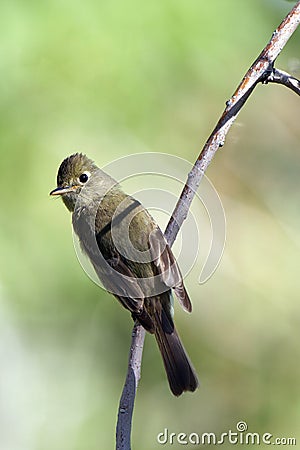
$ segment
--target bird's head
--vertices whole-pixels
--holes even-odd
[[[49,193],[52,196],[61,196],[65,204],[70,211],[74,211],[77,199],[83,187],[89,183],[93,175],[99,170],[95,163],[85,155],[80,153],[76,153],[63,160],[59,168],[57,176],[57,187]]]

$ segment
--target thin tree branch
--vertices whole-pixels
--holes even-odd
[[[226,135],[238,114],[258,83],[263,82],[277,82],[279,75],[278,71],[274,71],[274,62],[300,23],[300,0],[299,0],[275,31],[269,42],[244,76],[240,84],[232,96],[226,103],[226,107],[216,126],[208,139],[188,176],[187,180],[173,213],[166,228],[165,235],[167,242],[172,246],[181,227],[187,216],[191,203],[203,176],[218,149],[224,145]],[[131,450],[130,440],[132,415],[136,391],[140,375],[140,371],[144,337],[145,333],[141,325],[135,324],[132,337],[127,376],[119,407],[117,430],[117,450]],[[289,76],[289,82],[296,80]],[[288,85],[282,79],[281,84]],[[269,79],[272,74],[275,80]]]
[[[145,329],[135,321],[132,333],[132,339],[130,349],[127,374],[122,394],[119,405],[117,426],[116,433],[116,450],[126,450],[130,449],[130,440],[132,417],[137,386],[140,378],[142,356],[145,334]]]
[[[268,76],[264,82],[265,84],[270,83],[282,84],[283,85],[292,90],[297,94],[300,95],[300,81],[296,78],[284,71],[274,68],[270,75]]]
[[[203,176],[218,149],[224,145],[226,135],[241,109],[258,83],[266,81],[273,71],[273,66],[276,59],[293,33],[297,28],[300,22],[300,1],[298,1],[273,34],[269,42],[244,76],[240,84],[232,96],[226,103],[226,107],[222,115],[213,131],[202,150],[198,158],[188,176],[187,182],[183,189],[172,216],[169,221],[165,234],[168,242],[172,245],[175,240],[179,230],[187,216],[191,203]]]

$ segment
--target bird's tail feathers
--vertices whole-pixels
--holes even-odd
[[[175,328],[173,323],[162,307],[161,315],[157,311],[155,314],[155,336],[163,359],[164,365],[171,391],[175,396],[179,396],[185,391],[195,391],[199,384],[195,370],[192,365]]]

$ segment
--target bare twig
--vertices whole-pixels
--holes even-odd
[[[268,76],[264,82],[265,83],[274,83],[281,84],[287,87],[292,90],[299,95],[300,95],[300,81],[286,72],[282,71],[278,69],[274,68],[270,75]]]
[[[299,94],[299,81],[287,74],[284,78],[281,72],[274,69],[274,62],[300,23],[300,0],[299,0],[272,35],[271,39],[247,72],[233,95],[226,103],[226,108],[202,150],[198,158],[189,174],[185,185],[172,215],[166,228],[165,236],[170,246],[172,246],[181,227],[187,216],[191,203],[203,176],[218,149],[224,145],[225,138],[236,117],[258,83],[263,82],[269,82],[280,83],[289,87]],[[129,357],[128,372],[119,407],[117,430],[117,450],[130,450],[131,421],[136,390],[140,374],[143,342],[145,333],[141,325],[135,323]],[[127,418],[123,420],[126,412]],[[137,333],[140,337],[137,340]]]
[[[116,450],[126,450],[130,449],[130,440],[132,416],[136,391],[140,377],[141,369],[141,364],[144,340],[145,336],[145,329],[135,321],[132,333],[132,339],[130,349],[127,375],[119,405],[117,426],[116,433]]]
[[[300,23],[300,2],[299,0],[290,12],[274,32],[269,42],[247,72],[233,95],[226,103],[226,107],[222,115],[212,133],[206,143],[193,167],[188,175],[187,182],[183,189],[172,216],[169,221],[165,234],[169,243],[173,244],[180,228],[188,213],[191,203],[206,170],[219,147],[224,145],[226,135],[241,109],[258,83],[266,81],[273,71],[273,66],[276,59],[286,44],[289,39]]]

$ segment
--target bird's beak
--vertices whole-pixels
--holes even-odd
[[[60,195],[61,195],[72,192],[78,188],[78,186],[66,186],[62,187],[58,187],[51,191],[49,195],[53,196]]]

